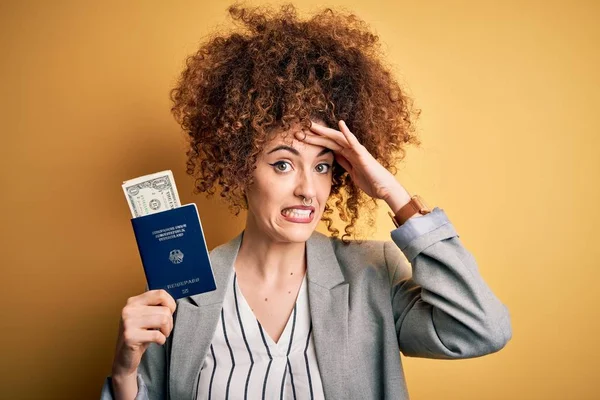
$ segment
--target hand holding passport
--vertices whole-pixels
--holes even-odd
[[[181,206],[172,172],[168,170],[125,181],[122,186],[133,217],[131,221],[149,289],[164,289],[175,299],[216,290],[216,285],[198,211],[194,203]]]

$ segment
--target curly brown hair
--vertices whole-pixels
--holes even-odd
[[[310,128],[310,118],[319,119],[337,130],[337,121],[343,120],[361,143],[381,164],[395,174],[395,164],[405,157],[404,145],[420,145],[412,121],[419,117],[420,111],[413,108],[412,101],[391,74],[391,68],[383,63],[377,35],[354,14],[326,8],[306,20],[299,19],[294,5],[286,4],[276,11],[263,7],[247,8],[235,3],[227,9],[235,24],[243,26],[241,30],[222,34],[213,33],[194,54],[187,57],[185,67],[171,93],[173,115],[189,137],[187,173],[195,177],[195,193],[206,193],[209,198],[221,187],[220,195],[229,202],[230,210],[236,215],[248,206],[243,189],[252,183],[252,175],[258,155],[278,127],[286,131],[296,122],[304,129]],[[346,223],[342,240],[356,234],[355,224],[359,216],[359,210],[369,203],[369,222],[373,220],[372,211],[377,207],[375,201],[361,191],[337,162],[333,167],[331,193],[322,218],[333,237],[338,237],[339,231],[333,227],[331,202],[337,209],[340,219]]]

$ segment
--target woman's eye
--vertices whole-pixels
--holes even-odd
[[[327,173],[331,169],[331,165],[324,163],[317,165],[317,168],[322,167],[327,167],[323,170],[322,168],[320,171],[317,171],[324,174]]]
[[[285,165],[290,165],[288,162],[284,161],[278,161],[278,162],[271,164],[270,165],[274,166],[276,171],[279,172],[287,172],[287,169],[283,168],[280,168],[280,166]]]
[[[291,165],[289,162],[285,161],[279,161],[269,165],[273,166],[278,173],[283,173],[290,172],[288,171],[290,170],[285,167]],[[328,173],[332,166],[326,163],[318,164],[316,168],[318,173],[324,174]]]

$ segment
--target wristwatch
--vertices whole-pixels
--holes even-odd
[[[427,206],[422,198],[418,195],[414,195],[409,202],[405,205],[394,215],[388,211],[388,213],[392,219],[395,226],[397,228],[406,222],[409,218],[418,213],[424,215],[429,213],[432,211]]]

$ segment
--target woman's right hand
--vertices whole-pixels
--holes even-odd
[[[140,295],[129,298],[122,311],[116,350],[113,362],[112,373],[113,378],[135,376],[143,354],[151,343],[163,345],[173,329],[173,314],[176,308],[176,303],[172,296],[163,289],[148,291]]]

